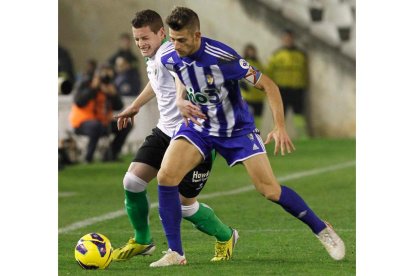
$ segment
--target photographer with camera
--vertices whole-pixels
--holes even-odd
[[[131,125],[120,131],[117,130],[116,123],[113,119],[112,111],[117,111],[123,109],[123,103],[118,93],[114,84],[114,72],[110,65],[102,64],[98,69],[92,79],[82,82],[75,90],[74,103],[70,115],[70,122],[74,130],[77,135],[84,135],[89,137],[89,142],[87,147],[86,162],[91,163],[93,160],[93,156],[100,137],[114,133],[115,136],[103,158],[103,161],[111,161],[116,160],[120,152],[128,134],[132,128]]]

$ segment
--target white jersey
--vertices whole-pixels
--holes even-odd
[[[175,51],[172,43],[167,41],[162,44],[153,57],[147,59],[147,73],[152,88],[156,94],[158,109],[160,113],[160,117],[158,122],[157,127],[171,138],[175,129],[182,121],[182,117],[176,105],[176,87],[174,78],[170,72],[161,64],[161,56],[170,51]]]

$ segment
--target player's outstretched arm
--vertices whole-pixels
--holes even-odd
[[[178,78],[177,76],[175,79],[177,92],[176,101],[177,108],[178,108],[183,118],[186,125],[188,126],[190,120],[194,123],[200,126],[201,126],[201,123],[197,121],[197,117],[203,119],[207,119],[207,117],[201,111],[199,107],[193,104],[189,101],[185,99],[186,93],[186,89],[185,87]]]
[[[144,89],[132,103],[120,113],[114,116],[115,119],[117,119],[117,126],[118,130],[120,130],[127,127],[128,122],[131,122],[132,126],[134,123],[134,117],[139,111],[142,106],[143,106],[153,98],[155,97],[155,94],[149,82],[148,82]]]
[[[265,91],[267,96],[272,113],[273,118],[275,125],[274,129],[268,134],[266,139],[265,144],[269,143],[272,139],[275,140],[275,149],[274,154],[277,155],[280,149],[282,157],[285,153],[285,149],[289,153],[295,150],[295,148],[285,128],[283,104],[279,89],[277,85],[267,76],[263,73],[262,75],[254,87]]]

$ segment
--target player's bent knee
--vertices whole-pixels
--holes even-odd
[[[123,180],[123,185],[125,190],[127,191],[136,193],[143,192],[146,188],[148,184],[148,183],[134,174],[130,172],[126,172],[126,173]]]
[[[272,192],[265,193],[267,192],[261,194],[268,200],[275,202],[279,201],[280,197],[280,193]]]
[[[262,194],[265,198],[271,201],[278,201],[280,197],[281,193],[281,186],[276,182],[272,181],[268,181],[262,180],[264,181],[259,181],[255,182],[255,186],[257,191]]]
[[[165,169],[161,168],[158,172],[157,176],[158,182],[160,185],[171,186],[175,186],[179,183],[181,179],[180,179],[173,173],[172,173]]]
[[[280,186],[278,187],[268,187],[259,192],[268,200],[273,201],[279,201],[281,193],[281,191]]]

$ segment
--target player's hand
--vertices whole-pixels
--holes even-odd
[[[285,149],[289,153],[290,153],[295,150],[295,148],[290,138],[285,129],[277,130],[279,129],[273,129],[267,136],[267,138],[264,144],[268,144],[272,139],[275,140],[275,149],[274,154],[277,155],[280,149],[280,151],[282,156],[286,155],[285,154]]]
[[[93,78],[91,83],[91,87],[92,89],[96,89],[99,88],[100,84],[100,79],[98,75],[96,73]]]
[[[194,123],[200,126],[201,126],[201,123],[197,121],[197,118],[206,119],[207,119],[206,114],[202,113],[199,107],[193,104],[189,101],[187,100],[178,100],[176,103],[179,110],[183,118],[186,125],[187,127],[190,119],[193,123]]]
[[[129,121],[133,126],[134,124],[134,116],[139,112],[139,108],[132,106],[130,106],[128,107],[120,113],[114,116],[114,119],[117,119],[117,126],[118,130],[122,130],[122,129],[127,127]]]

